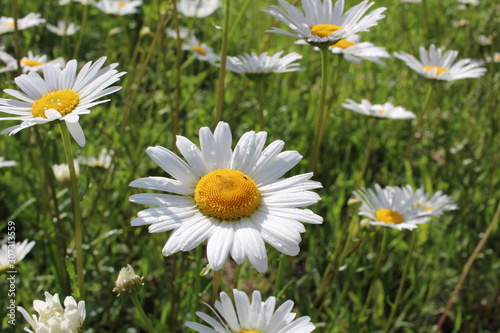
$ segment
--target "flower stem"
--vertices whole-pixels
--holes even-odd
[[[212,288],[211,295],[209,303],[210,305],[214,305],[218,292],[223,269],[221,268],[220,270],[216,271],[214,271],[214,274],[212,284]]]
[[[275,282],[274,285],[274,289],[273,293],[277,298],[280,291],[282,283],[285,267],[288,260],[288,259],[284,254],[280,254],[279,259],[279,264]]]
[[[144,322],[147,328],[148,332],[152,333],[156,332],[155,331],[151,323],[143,309],[141,304],[138,299],[137,294],[130,294],[130,297],[136,308],[140,316]]]
[[[224,97],[225,83],[226,61],[228,47],[229,31],[230,0],[224,0],[224,12],[223,35],[220,65],[219,70],[217,86],[217,90],[216,97],[217,95],[216,106],[216,116],[215,118],[217,123],[223,119],[222,113],[223,111]]]
[[[366,147],[365,154],[362,167],[359,175],[354,187],[354,190],[357,190],[361,184],[363,180],[365,174],[367,170],[368,164],[372,149],[376,130],[376,126],[377,122],[376,118],[372,117],[371,116],[369,125],[370,127],[370,134],[368,142]]]
[[[263,80],[259,80],[256,82],[257,88],[258,99],[259,119],[259,126],[258,130],[262,131],[264,130],[265,122],[264,111],[265,107],[265,81]]]
[[[176,137],[179,131],[180,106],[181,100],[181,80],[182,64],[183,60],[182,55],[182,41],[180,38],[176,38],[176,56],[177,60],[176,64],[175,85],[176,85],[175,94],[175,100],[174,107],[172,111],[172,128],[173,142],[176,142]],[[180,33],[180,25],[178,17],[178,13],[177,9],[176,0],[172,0],[173,16],[173,20],[177,36],[179,37]]]
[[[311,152],[308,170],[311,171],[315,170],[323,137],[324,131],[321,130],[323,122],[325,109],[325,102],[326,92],[328,81],[328,55],[329,51],[327,46],[320,49],[321,59],[321,84],[320,99],[315,128],[314,133],[313,144],[313,148]]]
[[[78,53],[82,43],[83,37],[85,34],[86,23],[88,15],[90,4],[84,4],[84,7],[82,17],[82,21],[80,27],[80,31],[73,54],[73,59],[77,59]]]
[[[66,126],[59,123],[58,125],[60,130],[67,162],[70,174],[70,183],[72,199],[72,205],[74,224],[74,240],[76,251],[76,261],[78,281],[79,299],[85,300],[85,289],[84,278],[83,261],[82,240],[83,236],[82,227],[81,215],[80,200],[73,156],[69,132]]]
[[[392,305],[391,312],[383,332],[385,333],[388,332],[392,324],[397,308],[401,298],[407,275],[409,270],[411,258],[414,250],[417,238],[417,234],[414,230],[412,233],[409,249],[408,252],[403,269],[402,275],[400,279],[395,301]]]
[[[17,0],[12,0],[11,2],[13,19],[14,21],[14,35],[13,33],[14,43],[15,54],[17,65],[17,74],[20,75],[22,74],[21,61],[22,54],[21,50],[20,41],[20,36],[18,24],[18,15]]]

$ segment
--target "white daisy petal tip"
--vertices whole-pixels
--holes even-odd
[[[159,177],[144,178],[131,182],[130,186],[160,190],[167,193],[147,193],[131,195],[130,201],[165,208],[157,218],[163,221],[176,221],[175,227],[168,229],[154,228],[155,232],[159,230],[174,230],[161,253],[166,256],[179,251],[187,251],[208,240],[207,256],[212,269],[217,270],[223,266],[229,255],[240,264],[247,258],[258,271],[263,272],[268,270],[267,254],[265,244],[270,234],[275,239],[279,239],[284,253],[295,253],[300,237],[298,232],[291,238],[287,238],[288,228],[284,221],[294,224],[299,233],[305,231],[304,223],[319,224],[323,219],[310,210],[297,208],[312,205],[321,199],[319,195],[311,190],[321,187],[321,183],[310,180],[312,173],[279,179],[298,162],[299,153],[292,151],[281,152],[280,142],[274,142],[264,149],[267,132],[246,132],[232,151],[231,146],[232,138],[229,123],[219,122],[213,134],[207,126],[199,130],[201,149],[182,136],[177,137],[178,147],[187,162],[169,150],[160,146],[147,148],[146,152],[155,162],[173,178]],[[278,243],[273,240],[270,244],[274,246]]]

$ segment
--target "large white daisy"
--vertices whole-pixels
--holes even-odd
[[[411,230],[417,228],[418,224],[426,223],[430,220],[430,216],[423,216],[420,214],[421,208],[414,204],[419,199],[414,195],[409,195],[409,193],[400,187],[394,187],[388,186],[383,189],[376,183],[374,190],[364,188],[354,191],[355,197],[361,200],[362,204],[360,208],[359,215],[366,216],[369,220],[369,224],[377,226],[384,226],[400,230],[405,229]]]
[[[298,63],[293,63],[303,57],[299,53],[293,52],[281,57],[284,51],[280,51],[271,56],[266,52],[259,55],[255,53],[250,54],[246,53],[240,56],[235,57],[229,56],[227,57],[226,68],[233,72],[243,74],[251,78],[266,76],[273,73],[279,73],[297,71],[301,70]]]
[[[342,103],[342,107],[364,115],[381,118],[394,119],[410,119],[417,118],[413,112],[407,110],[401,106],[395,106],[389,102],[384,103],[383,105],[379,104],[371,104],[367,99],[363,99],[360,104],[350,99],[346,99],[346,103]]]
[[[180,0],[177,6],[178,11],[184,16],[189,17],[194,17],[201,18],[206,17],[212,14],[215,10],[221,6],[220,0]]]
[[[28,54],[20,60],[21,67],[23,73],[27,73],[33,71],[38,72],[42,70],[45,65],[49,64],[58,68],[64,67],[65,63],[64,59],[61,57],[48,61],[47,55],[35,55],[32,51],[28,51]],[[16,59],[10,55],[4,52],[0,51],[0,59],[6,66],[0,69],[0,73],[2,72],[17,71],[18,67]]]
[[[33,301],[33,307],[38,314],[38,318],[36,315],[31,315],[22,307],[18,305],[17,309],[23,316],[33,329],[33,331],[25,327],[25,331],[34,333],[43,332],[57,332],[76,333],[83,332],[84,322],[86,315],[85,304],[84,300],[77,303],[73,297],[67,296],[64,301],[64,308],[57,293],[53,295],[45,291],[45,301],[37,300]]]
[[[344,10],[344,0],[338,0],[333,7],[331,0],[301,0],[304,13],[284,0],[278,0],[283,9],[273,5],[270,9],[264,11],[277,18],[287,25],[294,33],[290,32],[274,27],[267,32],[277,33],[305,40],[310,43],[316,46],[332,45],[339,40],[361,31],[366,31],[371,27],[377,24],[377,21],[385,17],[382,13],[386,8],[382,7],[374,10],[365,16],[363,16],[375,2],[364,1],[348,10],[345,14],[342,14]]]
[[[373,43],[367,42],[360,42],[360,35],[353,35],[343,39],[330,46],[330,50],[335,54],[342,54],[346,60],[352,62],[359,63],[363,60],[370,61],[381,65],[385,65],[385,63],[379,59],[382,58],[389,58],[391,57],[384,47],[375,46]]]
[[[205,126],[199,131],[201,150],[184,136],[178,136],[176,145],[186,162],[164,147],[149,147],[146,151],[153,161],[174,178],[156,177],[141,178],[132,182],[129,186],[164,191],[170,194],[147,193],[132,195],[130,201],[141,204],[157,206],[139,212],[138,217],[131,222],[132,226],[149,225],[149,233],[174,230],[163,249],[163,255],[167,256],[179,251],[189,251],[208,239],[207,255],[210,266],[213,270],[220,270],[229,254],[239,265],[248,257],[252,265],[260,272],[266,271],[268,266],[265,242],[287,255],[296,256],[299,252],[300,233],[306,232],[303,223],[321,224],[323,219],[309,210],[298,208],[312,205],[320,200],[319,194],[309,191],[321,187],[319,182],[311,181],[312,173],[302,174],[288,178],[278,179],[301,160],[302,156],[296,151],[282,151],[285,142],[277,140],[264,149],[267,132],[246,132],[232,151],[232,136],[228,123],[220,122],[213,133]]]
[[[216,315],[217,319],[202,312],[196,312],[197,316],[214,328],[193,322],[187,322],[186,326],[200,333],[232,333],[236,332],[243,333],[308,333],[314,331],[315,327],[308,316],[304,316],[295,320],[296,314],[292,312],[294,301],[288,300],[275,310],[276,302],[275,297],[270,297],[263,303],[260,291],[254,291],[251,303],[245,292],[239,291],[233,288],[233,293],[235,301],[235,307],[229,297],[225,292],[220,292],[220,299],[215,302]]]
[[[37,13],[30,13],[24,17],[17,20],[18,28],[19,30],[23,30],[32,27],[45,23],[45,19],[41,18],[41,14]],[[2,34],[14,31],[14,18],[1,16],[0,19],[0,34]]]
[[[435,45],[431,45],[428,52],[424,47],[420,47],[420,61],[413,56],[404,52],[396,52],[394,55],[401,60],[405,61],[409,67],[421,75],[431,79],[450,81],[467,78],[476,78],[481,76],[486,72],[486,68],[480,66],[482,62],[468,58],[460,60],[454,64],[453,63],[458,55],[458,51],[450,50],[443,55],[443,48],[436,48]]]
[[[77,73],[77,60],[70,60],[62,70],[52,65],[43,66],[44,79],[34,72],[14,78],[16,83],[22,92],[5,88],[4,92],[21,100],[5,99],[0,99],[0,112],[8,113],[16,116],[0,118],[0,120],[19,120],[23,123],[4,129],[1,134],[8,133],[12,135],[24,129],[35,125],[42,124],[56,120],[64,120],[75,141],[81,146],[85,146],[85,137],[79,122],[79,116],[90,113],[90,108],[110,100],[95,101],[98,99],[122,89],[118,86],[108,87],[118,80],[126,72],[119,72],[113,68],[119,65],[115,63],[101,69],[107,57],[102,57],[93,64],[89,62]]]

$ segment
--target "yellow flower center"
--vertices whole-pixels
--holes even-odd
[[[310,27],[311,34],[321,37],[327,37],[331,35],[333,33],[339,30],[343,30],[343,28],[335,25],[329,24],[317,24],[319,25],[314,25]]]
[[[4,23],[3,26],[3,27],[7,28],[8,27],[14,27],[14,23],[12,22],[6,22],[8,23]]]
[[[224,169],[218,169],[207,174],[200,179],[196,186],[194,194],[194,199],[198,207],[203,214],[225,220],[236,220],[242,217],[251,215],[257,208],[260,202],[261,194],[254,181],[248,176],[238,170]]]
[[[437,69],[437,75],[439,75],[444,72],[448,70],[447,69],[439,66],[425,66],[424,69],[428,72],[434,69]]]
[[[45,113],[46,110],[53,109],[57,110],[62,116],[64,116],[72,112],[78,104],[80,100],[79,95],[74,91],[65,89],[63,90],[56,90],[45,94],[33,104],[31,112],[34,117],[41,117],[46,118]]]
[[[27,66],[37,66],[44,65],[44,63],[36,60],[32,60],[26,59],[25,60],[21,60],[21,64],[23,64]]]
[[[261,333],[261,332],[254,330],[242,330],[238,333]]]
[[[381,114],[385,114],[386,110],[383,109],[379,109],[378,113],[379,112]]]
[[[199,45],[194,45],[192,48],[194,51],[202,55],[206,55],[207,53],[205,49]]]
[[[381,221],[385,223],[389,223],[398,224],[404,221],[404,220],[403,216],[399,213],[395,211],[388,209],[380,209],[375,212],[375,216],[378,221]]]
[[[330,46],[331,47],[338,47],[344,49],[346,49],[355,45],[357,44],[355,43],[345,39],[340,39],[338,42]]]
[[[121,7],[125,7],[126,5],[126,3],[124,2],[119,2],[118,6]]]

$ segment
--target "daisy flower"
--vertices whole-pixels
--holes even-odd
[[[112,291],[118,293],[117,297],[123,294],[128,295],[136,293],[141,289],[144,283],[142,282],[143,278],[136,274],[132,266],[129,264],[125,267],[121,268],[117,279],[115,282],[115,287]]]
[[[389,102],[384,103],[383,105],[379,104],[371,104],[367,99],[363,99],[360,104],[350,99],[348,99],[341,106],[345,108],[355,112],[374,117],[392,119],[411,119],[416,118],[415,114],[411,112],[400,106],[395,106]]]
[[[298,208],[312,205],[320,200],[319,195],[308,190],[321,188],[321,183],[310,180],[312,173],[302,174],[288,178],[278,179],[301,160],[302,156],[296,151],[281,152],[285,142],[277,140],[264,149],[267,132],[246,132],[232,151],[232,135],[228,124],[220,121],[213,134],[206,126],[199,130],[201,150],[184,136],[177,136],[177,146],[187,163],[169,150],[160,146],[147,148],[146,152],[162,169],[175,178],[155,177],[141,178],[130,183],[132,187],[165,191],[170,194],[146,193],[131,195],[130,201],[140,204],[157,206],[139,212],[137,218],[131,222],[132,226],[150,225],[149,232],[161,232],[174,230],[163,249],[163,255],[168,256],[179,251],[189,251],[208,239],[207,252],[208,262],[213,270],[221,269],[229,253],[239,265],[248,257],[252,265],[260,272],[266,272],[268,264],[264,241],[286,255],[296,256],[299,252],[300,233],[306,232],[303,223],[321,224],[323,219],[309,210]]]
[[[110,100],[95,101],[98,99],[122,89],[118,86],[108,87],[118,80],[126,72],[119,72],[114,69],[119,64],[113,64],[101,69],[107,57],[102,57],[93,64],[89,62],[76,74],[77,64],[76,60],[70,60],[62,70],[50,64],[43,67],[44,79],[34,72],[19,76],[14,80],[23,92],[9,89],[3,90],[8,94],[21,100],[5,99],[0,99],[0,112],[8,113],[16,116],[0,118],[0,120],[21,120],[21,124],[3,130],[1,134],[8,133],[12,135],[26,128],[56,120],[64,120],[72,136],[82,148],[85,144],[85,137],[79,122],[79,115],[90,114],[89,108]]]
[[[424,191],[423,187],[416,190],[416,192],[409,184],[403,189],[409,197],[414,197],[413,205],[419,209],[419,214],[421,215],[439,217],[446,211],[453,210],[457,210],[458,207],[452,198],[446,195],[444,195],[442,191],[438,191],[432,196],[428,193]]]
[[[45,19],[41,18],[41,14],[37,13],[30,13],[23,18],[17,20],[19,30],[23,30],[32,27],[45,23]],[[1,16],[0,19],[0,34],[2,34],[14,31],[14,18]]]
[[[231,333],[235,332],[244,333],[308,333],[314,331],[315,327],[308,316],[304,316],[295,320],[296,314],[292,312],[294,301],[288,300],[275,310],[276,302],[275,297],[270,297],[263,303],[260,291],[254,291],[252,295],[251,303],[246,293],[233,289],[235,307],[229,297],[225,292],[220,292],[220,299],[215,302],[215,311],[216,318],[210,316],[202,312],[196,312],[197,316],[211,326],[211,327],[193,322],[187,322],[185,326],[201,333]]]
[[[98,2],[92,3],[95,7],[107,14],[123,16],[124,15],[134,14],[139,11],[139,7],[143,4],[142,0],[102,0]]]
[[[92,0],[59,0],[59,5],[65,5],[71,2],[78,2],[82,4],[83,5],[87,5],[92,3],[94,1]]]
[[[196,59],[203,61],[207,61],[212,63],[218,60],[219,56],[215,54],[213,48],[204,43],[200,43],[197,38],[193,35],[191,35],[188,41],[187,41],[182,45],[182,49],[185,50],[190,51]]]
[[[55,177],[57,181],[62,183],[65,182],[69,182],[71,178],[68,164],[58,164],[52,165],[53,172]],[[79,177],[80,173],[79,172],[79,165],[78,161],[74,160],[75,172],[76,177]]]
[[[184,39],[188,37],[190,34],[190,32],[188,28],[180,28],[179,31],[179,37],[180,39]],[[171,29],[167,28],[166,30],[165,28],[165,33],[171,38],[176,39],[178,38],[177,33],[178,32],[174,29]]]
[[[67,36],[75,34],[80,28],[80,26],[78,26],[71,22],[67,23],[63,20],[58,20],[57,26],[56,26],[49,24],[46,25],[46,28],[53,33],[59,36],[62,36],[67,35]]]
[[[300,54],[293,52],[281,57],[284,52],[280,51],[271,56],[266,52],[259,55],[255,53],[250,54],[246,53],[240,56],[235,57],[229,56],[227,58],[226,68],[233,72],[243,74],[250,78],[260,77],[269,75],[273,73],[279,73],[296,71],[300,71],[301,69],[298,64],[293,62],[302,58]]]
[[[61,57],[53,60],[47,61],[47,55],[35,55],[32,51],[28,51],[28,55],[20,60],[20,62],[23,73],[34,72],[42,71],[45,65],[49,64],[58,68],[64,67],[65,63],[63,58]],[[18,66],[15,58],[4,52],[0,52],[0,60],[5,63],[5,67],[0,69],[0,73],[3,72],[16,71]]]
[[[423,216],[420,214],[421,208],[413,204],[419,200],[415,195],[408,195],[408,192],[399,187],[392,187],[388,186],[383,189],[377,183],[374,190],[364,188],[354,191],[355,197],[362,201],[359,214],[368,218],[370,225],[380,226],[384,226],[400,230],[405,229],[411,230],[417,228],[418,224],[426,223],[430,220],[430,216]]]
[[[24,258],[31,250],[34,246],[36,242],[34,241],[28,242],[28,240],[24,240],[23,242],[16,242],[18,243],[11,242],[7,242],[1,245],[0,250],[0,272],[6,270],[15,270],[15,265],[24,259]]]
[[[203,18],[208,16],[212,14],[215,10],[221,6],[220,0],[180,0],[177,5],[177,9],[183,16],[190,17]]]
[[[6,167],[10,167],[15,166],[18,164],[16,161],[11,161],[7,160],[6,161],[4,157],[0,156],[0,168]]]
[[[103,148],[100,152],[98,158],[93,157],[95,156],[83,157],[83,156],[78,158],[78,162],[82,164],[87,165],[91,167],[107,169],[111,166],[112,161],[112,157],[108,152],[107,148]]]
[[[370,61],[382,65],[386,64],[378,58],[389,58],[391,57],[384,47],[379,47],[369,42],[360,42],[360,35],[352,35],[348,37],[340,40],[334,44],[330,46],[330,50],[335,54],[342,54],[346,60],[352,62],[359,63],[363,60]]]
[[[421,0],[400,0],[401,3],[406,3],[415,4],[420,3],[423,1]]]
[[[481,63],[475,60],[469,59],[463,59],[453,64],[458,54],[458,51],[450,50],[443,55],[443,49],[441,48],[436,49],[435,45],[431,45],[428,53],[425,48],[420,47],[420,61],[413,56],[403,52],[396,52],[394,55],[401,60],[405,61],[407,65],[421,75],[431,79],[450,81],[467,78],[476,78],[481,76],[486,72],[486,68],[480,67]]]
[[[363,16],[375,2],[364,1],[353,7],[344,14],[344,0],[338,0],[333,7],[331,0],[302,0],[302,4],[305,14],[295,7],[283,0],[278,0],[283,9],[276,6],[271,6],[271,9],[264,11],[277,18],[287,25],[295,33],[293,33],[274,27],[266,32],[277,33],[305,40],[309,43],[319,47],[332,45],[339,40],[347,37],[361,31],[366,31],[385,16],[380,14],[387,8],[382,7],[374,10],[365,16]]]
[[[25,327],[25,331],[30,332],[57,332],[76,333],[83,332],[84,321],[86,316],[85,302],[81,301],[77,303],[73,297],[67,296],[64,301],[64,308],[59,300],[59,296],[56,292],[53,296],[49,293],[45,291],[45,301],[35,300],[33,303],[33,307],[38,314],[38,318],[34,315],[30,316],[28,312],[22,307],[18,305],[17,309],[31,326],[33,331]]]
[[[478,0],[457,0],[458,4],[459,4],[458,7],[460,9],[466,9],[469,7],[474,7],[479,5],[480,3],[480,1]]]

